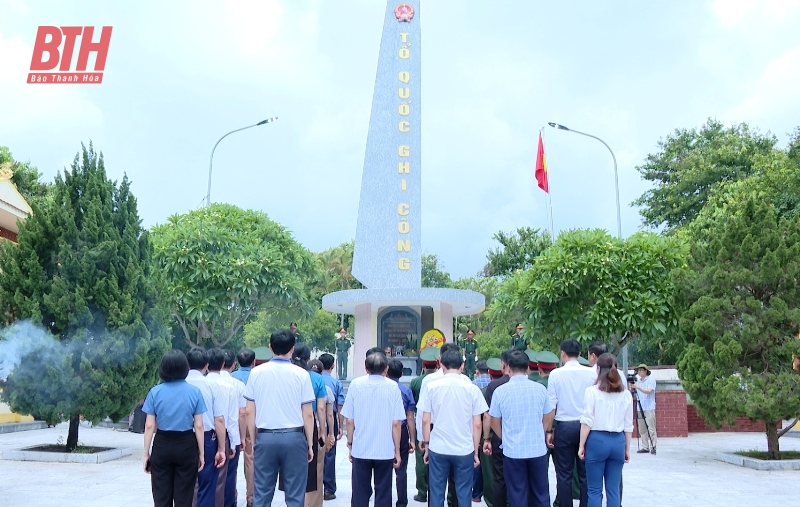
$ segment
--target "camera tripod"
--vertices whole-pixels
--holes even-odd
[[[638,407],[637,420],[640,416],[644,423],[647,433],[647,437],[650,442],[650,447],[652,453],[656,446],[653,443],[652,438],[649,431],[649,427],[647,423],[642,405],[640,400],[638,396],[638,390],[634,389],[633,388],[632,392],[635,404]],[[641,448],[640,447],[640,442],[637,438],[637,449]]]

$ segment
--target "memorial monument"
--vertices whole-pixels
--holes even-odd
[[[399,2],[390,0],[387,4],[378,63],[363,171],[352,273],[366,288],[336,292],[323,296],[322,305],[326,311],[355,315],[353,366],[354,376],[362,375],[366,351],[373,346],[391,347],[393,354],[411,356],[421,348],[421,335],[434,328],[441,330],[448,342],[453,340],[453,317],[480,313],[486,307],[483,294],[464,290],[421,287],[421,84],[420,1]],[[404,361],[407,365],[416,363],[413,357]]]

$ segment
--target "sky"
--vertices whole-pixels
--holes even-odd
[[[100,1],[0,0],[0,145],[8,146],[17,160],[34,163],[49,182],[73,160],[82,142],[103,152],[110,178],[129,177],[146,228],[203,205],[207,188],[209,156],[216,141],[227,132],[277,115],[277,122],[233,134],[220,143],[214,155],[212,200],[263,211],[290,230],[298,241],[314,252],[354,239],[361,177],[385,4],[382,0]],[[546,127],[551,121],[600,137],[614,150],[618,163],[622,232],[625,237],[643,228],[637,209],[629,204],[649,188],[636,169],[675,128],[699,128],[711,117],[728,124],[743,122],[776,136],[783,147],[800,120],[800,36],[800,0],[701,0],[582,2],[523,0],[423,0],[417,18],[422,30],[422,251],[437,255],[454,278],[476,275],[484,265],[494,232],[525,226],[547,229],[547,198],[533,179],[538,133],[544,127],[555,231],[595,227],[617,232],[613,166],[608,149],[593,139]],[[100,85],[36,85],[26,84],[38,25],[113,27],[103,80]]]

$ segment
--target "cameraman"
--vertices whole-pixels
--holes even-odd
[[[655,412],[656,408],[656,384],[655,379],[651,378],[651,373],[646,364],[640,364],[636,369],[639,380],[631,384],[631,390],[638,391],[638,402],[634,407],[636,411],[641,448],[636,453],[649,453],[656,455],[656,443],[657,441]]]

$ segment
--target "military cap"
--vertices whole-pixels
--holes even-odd
[[[579,363],[580,364],[584,366],[590,366],[589,360],[581,356],[577,358]]]
[[[426,363],[436,363],[440,356],[440,349],[435,347],[426,347],[421,351],[420,356],[421,360]]]
[[[486,360],[487,366],[489,369],[489,374],[493,376],[502,376],[502,364],[500,358],[491,358]]]
[[[539,368],[545,370],[549,370],[557,368],[559,363],[559,358],[553,353],[549,351],[542,351],[537,354],[539,364]]]
[[[528,358],[529,362],[529,367],[532,368],[537,368],[538,360],[538,354],[537,352],[530,349],[528,349],[524,351]]]
[[[260,361],[267,361],[273,359],[273,354],[269,347],[261,346],[263,347],[257,347],[253,349],[255,356],[255,360]]]

